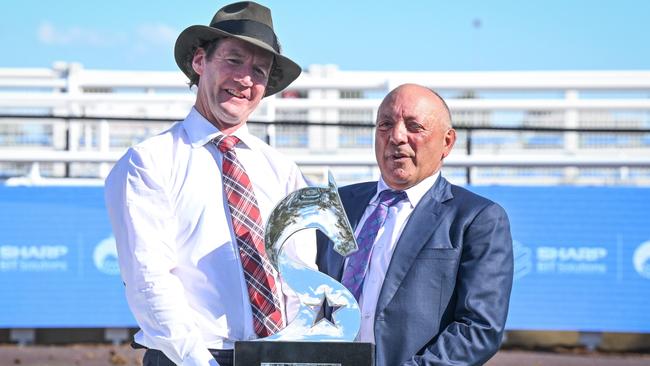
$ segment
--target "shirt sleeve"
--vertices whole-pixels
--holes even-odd
[[[115,166],[106,181],[105,190],[105,199],[116,240],[120,269],[129,306],[144,335],[144,346],[160,350],[177,365],[217,365],[207,348],[192,317],[193,312],[186,300],[182,283],[173,273],[176,266],[176,222],[172,203],[169,198],[162,172],[156,166],[152,157],[143,149],[131,148]]]

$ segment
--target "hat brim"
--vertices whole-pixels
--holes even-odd
[[[267,44],[254,38],[250,37],[232,34],[213,27],[201,25],[195,25],[187,28],[179,35],[176,41],[174,52],[176,63],[183,72],[189,79],[194,73],[192,67],[190,54],[199,46],[204,43],[220,38],[229,37],[239,39],[253,45],[263,49],[274,55],[274,62],[272,69],[278,69],[275,85],[267,85],[264,96],[270,96],[284,89],[296,79],[297,79],[301,72],[300,66],[288,58],[277,52]]]

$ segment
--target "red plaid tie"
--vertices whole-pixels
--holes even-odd
[[[281,329],[283,324],[273,271],[265,252],[264,243],[264,232],[260,212],[255,198],[250,180],[244,168],[238,160],[233,147],[240,141],[238,137],[221,135],[212,141],[223,154],[223,185],[228,201],[233,227],[235,233],[248,290],[252,309],[254,329],[259,337],[265,337],[275,333]]]

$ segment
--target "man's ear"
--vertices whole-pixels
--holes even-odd
[[[445,134],[444,139],[444,143],[443,158],[446,158],[450,153],[455,143],[456,139],[456,132],[453,128],[449,128]]]
[[[202,75],[205,65],[205,61],[206,55],[205,50],[202,48],[198,48],[195,52],[192,61],[192,67],[193,69],[199,76]]]

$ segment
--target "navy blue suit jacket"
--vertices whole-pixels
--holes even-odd
[[[396,245],[378,300],[374,326],[376,346],[376,366],[414,365],[481,365],[497,352],[502,339],[508,308],[513,272],[512,242],[508,217],[501,206],[463,188],[448,183],[446,179],[440,177],[414,209]],[[339,191],[350,222],[355,229],[376,189],[376,181],[343,187]],[[317,263],[321,271],[340,281],[343,269],[344,257],[333,251],[329,239],[319,234]]]

